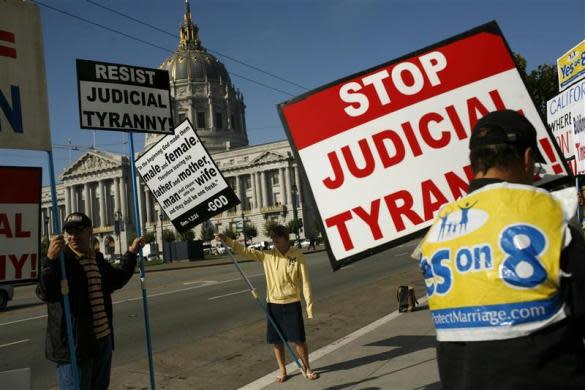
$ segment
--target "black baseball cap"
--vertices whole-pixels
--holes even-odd
[[[89,217],[81,212],[75,212],[68,215],[65,219],[63,228],[64,230],[71,229],[77,229],[89,227],[92,227],[92,223]]]
[[[475,150],[491,146],[502,145],[512,145],[522,152],[529,147],[533,150],[536,162],[544,163],[546,162],[539,150],[537,143],[537,135],[536,130],[529,120],[519,113],[512,110],[493,111],[481,118],[474,127],[470,138],[469,147],[470,150]]]

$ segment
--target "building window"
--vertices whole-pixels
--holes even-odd
[[[222,113],[218,112],[217,112],[215,114],[215,127],[218,129],[223,129],[223,120]]]
[[[186,118],[186,113],[184,112],[179,112],[178,115],[178,121],[177,125],[183,122]]]
[[[247,175],[249,176],[246,176],[244,181],[245,185],[246,190],[247,189],[251,188],[251,175]]]
[[[278,186],[279,184],[279,176],[278,174],[275,174],[271,175],[271,180],[272,186]]]
[[[198,129],[199,128],[202,129],[208,127],[206,126],[205,113],[203,112],[197,112],[197,121],[196,125]]]
[[[236,129],[236,127],[235,118],[233,114],[230,117],[231,127],[232,129]]]
[[[247,197],[246,200],[246,205],[245,209],[250,210],[253,208],[252,205],[252,197]]]
[[[277,206],[279,206],[281,204],[280,201],[280,193],[274,193],[273,196],[273,204]]]

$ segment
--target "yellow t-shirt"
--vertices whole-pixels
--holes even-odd
[[[278,304],[285,304],[301,301],[301,288],[306,304],[307,316],[309,319],[313,318],[313,304],[307,266],[302,252],[297,249],[292,247],[283,255],[275,248],[269,252],[264,252],[250,248],[245,248],[233,240],[226,238],[226,244],[232,248],[238,254],[256,261],[262,262],[264,268],[267,286],[267,302]]]

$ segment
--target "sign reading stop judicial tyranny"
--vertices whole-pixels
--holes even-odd
[[[280,105],[279,110],[290,141],[307,177],[328,242],[329,256],[334,269],[412,238],[416,233],[429,226],[441,206],[465,194],[472,176],[468,158],[468,137],[477,120],[491,111],[503,109],[519,110],[536,126],[539,146],[548,163],[544,168],[551,173],[568,174],[568,169],[537,111],[523,83],[506,42],[496,23],[492,22],[417,52],[330,84]]]
[[[171,134],[173,130],[172,111],[168,71],[77,59],[78,90],[81,128]]]
[[[16,167],[0,167],[0,183],[4,183],[0,192],[0,282],[7,282],[22,281],[37,278],[39,267],[41,182],[42,174],[42,168]]]
[[[38,5],[16,0],[3,0],[0,6],[0,148],[42,150],[47,151],[51,150],[51,139],[49,125],[46,82],[42,35]]]
[[[187,119],[175,129],[174,134],[165,136],[136,160],[136,167],[143,180],[157,200],[177,230],[186,231],[216,215],[237,205],[241,202],[230,187],[201,141],[193,129],[191,124]]]

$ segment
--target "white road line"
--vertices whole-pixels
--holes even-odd
[[[199,281],[196,283],[202,283],[201,285],[195,286],[158,293],[152,294],[148,294],[147,297],[154,297],[172,294],[191,290],[203,287],[206,287],[214,285],[218,285],[236,281],[243,279],[241,278],[232,279],[221,281]],[[13,324],[29,321],[44,318],[48,316],[46,315],[37,316],[3,323],[0,323],[0,327]],[[126,302],[130,302],[140,300],[142,300],[142,296],[139,297],[124,299],[118,301],[114,301],[113,304],[118,304]],[[250,278],[265,275],[262,273],[247,276]]]
[[[308,355],[311,363],[336,350],[346,345],[364,335],[389,322],[395,319],[401,315],[403,315],[397,311],[391,313],[348,335],[343,337],[324,347]],[[262,389],[267,386],[274,383],[274,378],[279,374],[279,370],[277,370],[248,384],[238,389],[241,390],[257,390]],[[294,361],[286,366],[286,372],[291,373],[299,370]],[[422,304],[428,300],[426,296],[418,298],[418,302]]]
[[[251,291],[248,289],[244,290],[243,290],[236,292],[231,293],[218,296],[215,296],[208,299],[209,301],[217,299],[234,295],[245,293]]]
[[[238,278],[237,278],[216,282],[216,284],[220,284],[237,281],[243,279],[240,277]],[[193,281],[189,282],[185,282],[182,284],[186,285],[189,285],[203,282],[201,281]],[[247,275],[249,279],[250,278],[260,276],[261,276],[265,275],[262,273],[258,273],[260,274]]]
[[[6,347],[17,344],[24,343],[30,341],[29,339],[26,339],[22,340],[10,343],[0,345],[0,348]]]
[[[47,315],[42,315],[40,316],[33,317],[17,320],[13,321],[4,323],[0,323],[0,326],[10,325],[13,324],[28,321],[43,318],[47,317]]]

